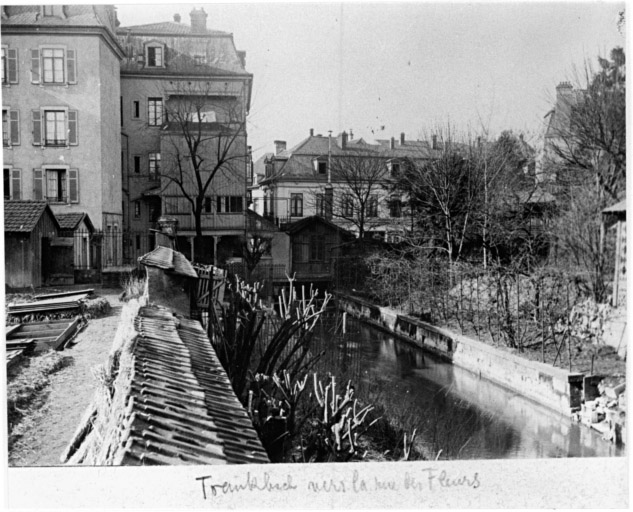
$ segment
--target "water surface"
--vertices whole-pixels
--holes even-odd
[[[559,457],[586,457],[624,455],[624,451],[603,440],[600,434],[534,402],[467,371],[442,361],[407,342],[348,316],[346,334],[341,334],[341,315],[329,314],[317,327],[314,347],[326,352],[317,369],[322,377],[328,372],[337,375],[339,382],[351,380],[357,396],[363,400],[384,408],[385,414],[409,430],[417,428],[419,446],[427,456],[436,456],[441,451],[440,459],[491,459]]]

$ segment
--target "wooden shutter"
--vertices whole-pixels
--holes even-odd
[[[19,110],[10,110],[9,114],[10,116],[10,137],[11,145],[20,145],[20,131],[19,114]]]
[[[42,169],[34,168],[33,171],[33,196],[34,200],[42,200],[44,196],[43,193],[43,188]]]
[[[68,140],[70,145],[78,145],[78,111],[74,110],[68,110]]]
[[[79,194],[78,173],[78,169],[74,168],[70,168],[68,176],[68,195],[70,203],[79,203]]]
[[[39,49],[31,49],[31,83],[40,83],[40,54]]]
[[[21,169],[11,169],[11,199],[16,200],[21,200]]]
[[[42,145],[42,127],[41,110],[32,110],[32,121],[33,127],[32,131],[33,137],[33,145]]]
[[[18,83],[18,49],[8,49],[8,83],[13,84]]]
[[[70,84],[77,84],[76,61],[76,54],[75,50],[67,50],[66,53],[67,75],[67,82]]]

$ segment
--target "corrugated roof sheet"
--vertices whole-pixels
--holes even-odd
[[[10,200],[4,200],[4,232],[31,232],[35,227],[46,210],[47,210],[53,219],[54,223],[59,227],[58,223],[46,201]]]
[[[167,247],[159,246],[155,249],[139,258],[139,262],[146,266],[154,267],[173,272],[175,274],[197,278],[198,276],[192,264],[179,252]]]
[[[265,463],[269,460],[246,412],[234,393],[229,380],[217,357],[205,332],[197,321],[176,318],[168,309],[159,307],[142,307],[135,320],[135,328],[138,333],[132,349],[133,369],[124,416],[119,423],[122,433],[119,442],[121,449],[114,463],[125,465],[157,465]]]

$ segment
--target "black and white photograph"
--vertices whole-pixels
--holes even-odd
[[[540,2],[345,2],[51,4],[1,5],[3,175],[5,383],[5,505],[11,508],[581,508],[627,508],[629,495],[627,439],[626,13],[624,1]]]

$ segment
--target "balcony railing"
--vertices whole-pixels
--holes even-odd
[[[65,139],[52,139],[46,138],[44,142],[44,145],[48,147],[63,147],[67,145],[67,140]]]

